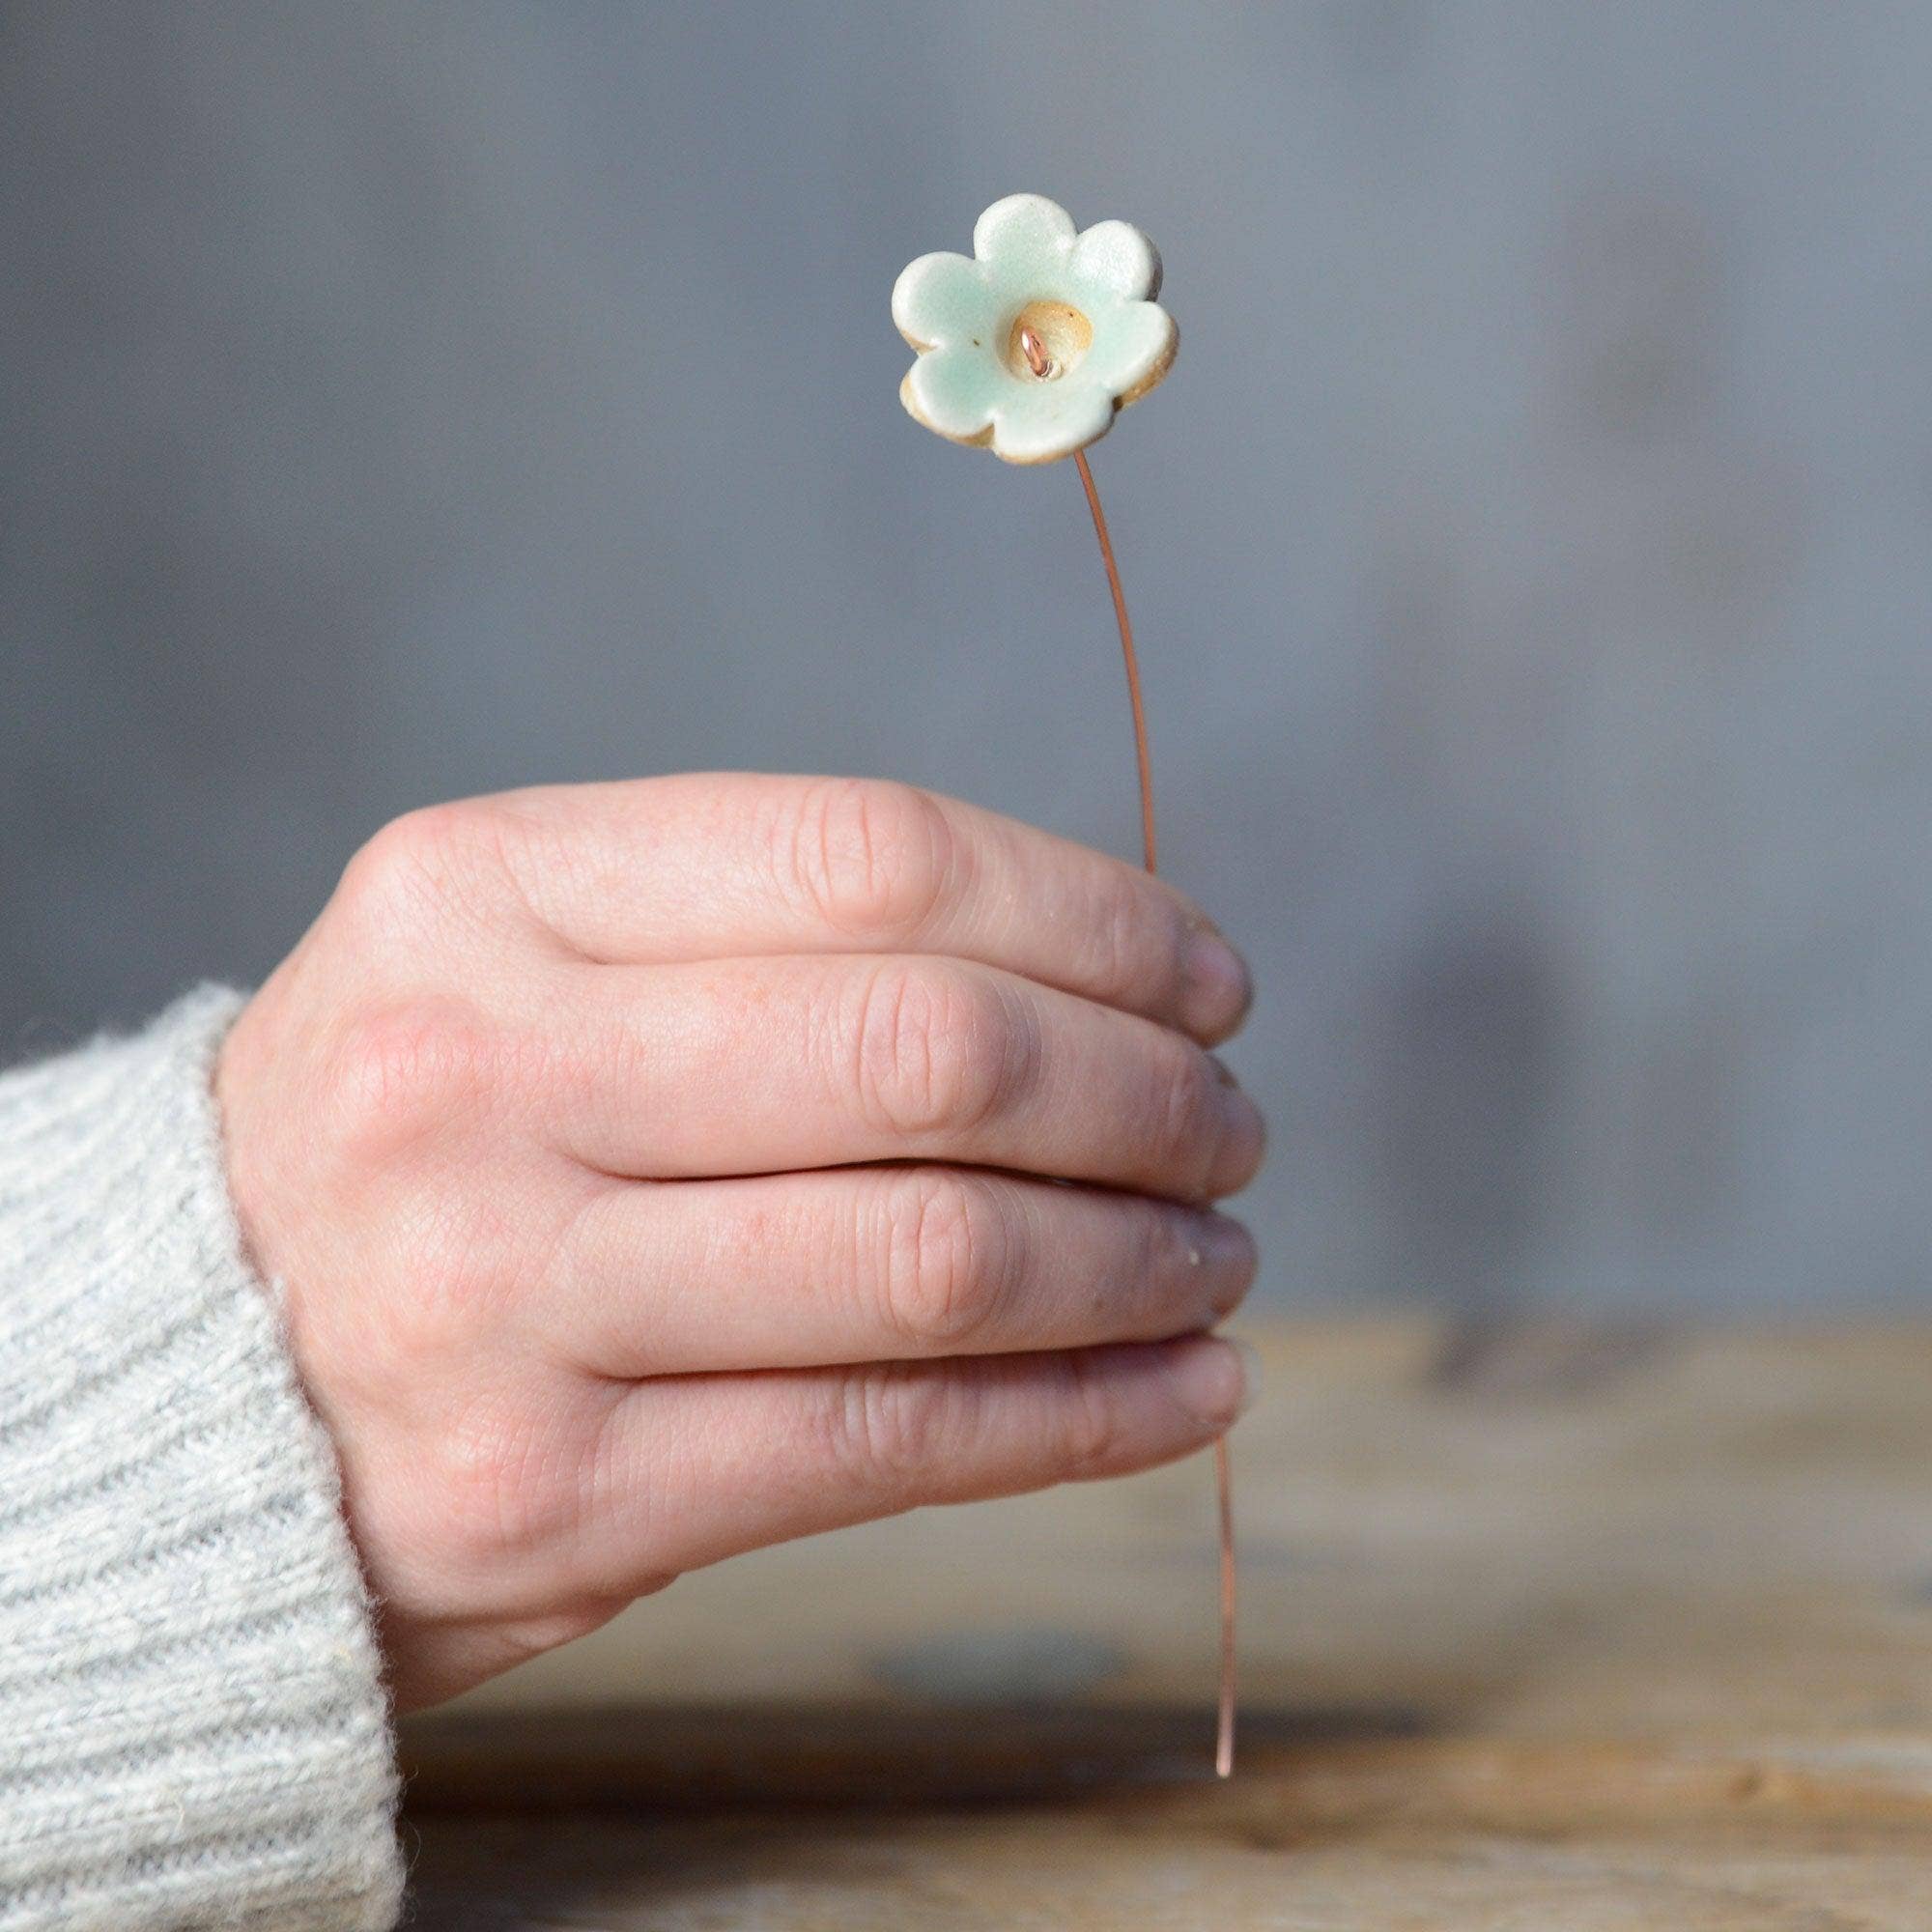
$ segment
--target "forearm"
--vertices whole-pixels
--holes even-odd
[[[0,1928],[111,1926],[128,1932],[190,1923],[367,1932],[393,1922],[402,1883],[390,1820],[395,1778],[368,1605],[343,1521],[331,1450],[299,1393],[270,1300],[246,1265],[227,1194],[209,1069],[238,1001],[210,990],[183,1002],[136,1040],[106,1042],[0,1079]]]

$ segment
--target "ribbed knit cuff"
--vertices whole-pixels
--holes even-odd
[[[392,1826],[396,1776],[368,1603],[342,1518],[333,1452],[298,1388],[272,1305],[245,1261],[227,1191],[210,1073],[239,998],[213,987],[187,997],[136,1039],[103,1042],[0,1079],[0,1931],[137,1932],[189,1926],[382,1932],[397,1916],[403,1876]]]

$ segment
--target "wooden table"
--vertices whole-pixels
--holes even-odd
[[[1015,1928],[1293,1928],[1293,1932],[1783,1932],[1932,1929],[1932,1331],[1713,1332],[1547,1325],[1464,1332],[1390,1322],[1282,1326],[1263,1336],[1268,1390],[1236,1438],[1243,1574],[1243,1731],[1236,1779],[1211,1779],[1214,1639],[1211,1476],[1206,1460],[1135,1481],[910,1519],[764,1553],[682,1581],[597,1635],[408,1727],[420,1932],[556,1928],[1009,1932]]]

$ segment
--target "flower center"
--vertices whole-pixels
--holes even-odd
[[[1021,309],[1010,326],[1004,359],[1011,374],[1025,381],[1052,381],[1073,370],[1093,342],[1093,325],[1082,312],[1061,301],[1034,300]]]

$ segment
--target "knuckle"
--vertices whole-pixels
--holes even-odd
[[[555,939],[567,922],[561,910],[574,901],[590,902],[611,891],[609,868],[596,838],[585,837],[581,815],[570,808],[570,793],[511,792],[469,802],[454,835],[454,857],[466,867],[464,875],[489,887],[492,907],[505,906]]]
[[[524,1403],[499,1395],[480,1395],[449,1416],[436,1448],[436,1482],[429,1486],[441,1525],[440,1541],[457,1557],[487,1566],[507,1554],[549,1545],[568,1535],[580,1513],[581,1496],[562,1431],[530,1413]]]
[[[918,1171],[895,1184],[887,1208],[886,1258],[883,1278],[887,1330],[920,1353],[958,1352],[997,1323],[1009,1296],[1011,1233],[995,1194],[959,1175]]]
[[[1033,1026],[1021,1007],[988,981],[931,961],[893,960],[877,968],[866,980],[855,1023],[855,1074],[862,1105],[874,1123],[898,1138],[915,1141],[970,1136],[1006,1108],[1030,1080],[1037,1053]]]
[[[1060,1406],[1059,1445],[1065,1473],[1072,1478],[1111,1468],[1117,1458],[1122,1436],[1120,1412],[1094,1358],[1085,1352],[1067,1355],[1065,1399]]]
[[[782,863],[793,886],[823,923],[842,935],[889,943],[906,941],[929,925],[953,884],[962,852],[951,820],[937,799],[916,787],[888,781],[838,780],[817,782],[807,791],[784,834]]]
[[[437,891],[468,836],[464,822],[468,807],[461,804],[442,804],[407,812],[384,825],[354,855],[344,874],[343,889],[357,901],[386,903],[401,897],[405,900]]]
[[[384,825],[353,856],[337,889],[337,903],[351,916],[383,935],[412,934],[455,912],[476,913],[495,902],[505,867],[506,820],[486,799],[440,803],[409,811]]]
[[[899,1494],[928,1484],[933,1470],[955,1459],[961,1434],[960,1398],[952,1378],[920,1374],[886,1363],[856,1371],[845,1381],[836,1425],[836,1460],[863,1487]]]
[[[413,996],[376,1006],[350,1019],[335,1044],[324,1081],[327,1114],[336,1142],[351,1151],[377,1155],[401,1151],[456,1115],[479,1112],[496,1081],[499,1050],[494,1032],[464,1002],[441,996]]]
[[[1110,870],[1098,886],[1091,919],[1089,970],[1092,983],[1100,997],[1118,1002],[1143,988],[1147,979],[1151,946],[1149,894],[1140,879]],[[1179,942],[1170,947],[1175,965],[1171,970],[1178,979]]]
[[[415,1204],[393,1222],[385,1244],[393,1265],[371,1323],[382,1362],[398,1385],[451,1364],[467,1371],[491,1334],[526,1269],[519,1221],[490,1192],[469,1189],[429,1206]]]

